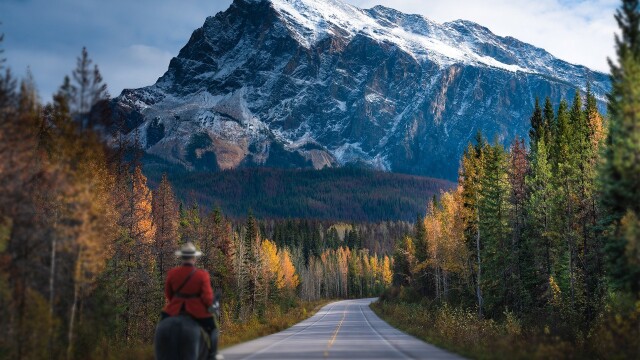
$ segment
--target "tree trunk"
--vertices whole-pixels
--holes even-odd
[[[53,324],[54,308],[54,304],[55,292],[54,294],[55,276],[56,252],[57,239],[54,234],[52,241],[50,261],[49,291],[49,320],[50,324],[49,333],[48,346],[49,358],[53,360],[53,339],[54,333]]]
[[[67,360],[72,358],[74,342],[74,326],[77,306],[79,295],[79,284],[77,278],[74,281],[74,296],[71,308],[70,315],[68,335]]]
[[[477,221],[478,227],[476,237],[476,246],[477,254],[478,268],[477,283],[477,287],[476,291],[478,304],[478,313],[479,317],[483,317],[483,301],[481,287],[481,260],[480,241],[481,237],[480,230],[480,222],[479,211],[477,214]]]

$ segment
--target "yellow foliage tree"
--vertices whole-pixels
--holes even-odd
[[[268,239],[264,239],[261,244],[261,258],[262,264],[261,268],[263,272],[262,276],[266,283],[275,285],[276,289],[281,290],[284,286],[284,281],[276,244]]]
[[[294,291],[300,283],[299,278],[296,272],[296,269],[291,258],[291,255],[288,249],[284,249],[279,251],[280,263],[282,267],[283,280],[283,284],[285,289],[290,291]]]

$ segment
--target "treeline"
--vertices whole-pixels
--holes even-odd
[[[413,221],[417,213],[425,213],[425,200],[437,195],[440,191],[451,189],[455,185],[447,181],[410,175],[379,172],[354,168],[346,168],[315,170],[295,170],[260,168],[240,169],[215,172],[188,172],[150,156],[144,156],[144,172],[150,177],[153,186],[158,183],[163,172],[167,173],[179,197],[185,199],[193,199],[203,206],[209,208],[219,207],[232,218],[245,217],[247,209],[251,208],[258,218],[304,218],[334,221],[376,222],[394,220]]]
[[[401,223],[364,226],[334,226],[300,221],[260,222],[250,213],[242,223],[228,218],[219,210],[206,211],[197,204],[186,206],[179,201],[167,177],[163,176],[154,188],[150,188],[139,158],[124,152],[129,145],[124,137],[116,137],[116,149],[106,146],[90,125],[109,113],[92,111],[109,97],[100,73],[84,49],[71,76],[66,78],[50,104],[41,105],[31,76],[18,83],[9,70],[3,69],[0,84],[0,358],[23,359],[122,358],[124,351],[149,345],[164,302],[163,285],[166,271],[177,264],[174,252],[181,243],[192,241],[204,254],[198,265],[212,273],[214,287],[224,290],[222,327],[263,319],[275,313],[284,313],[300,299],[328,297],[373,296],[390,284],[391,259],[364,249],[367,234],[385,233],[407,227]]]
[[[286,247],[301,246],[304,257],[308,260],[309,254],[320,255],[324,249],[336,249],[340,247],[347,247],[353,249],[367,249],[373,253],[381,255],[392,255],[395,244],[394,240],[403,235],[410,232],[412,227],[411,223],[402,221],[386,221],[375,223],[349,223],[326,221],[311,219],[269,219],[261,221],[261,229],[263,236],[273,240],[279,247]]]
[[[595,97],[587,90],[584,105],[581,94],[577,92],[571,107],[563,100],[555,110],[548,97],[543,109],[537,104],[532,116],[531,145],[528,151],[523,140],[516,138],[508,150],[498,143],[490,144],[479,134],[476,143],[467,147],[462,160],[459,187],[431,203],[429,214],[417,224],[413,237],[404,239],[396,251],[398,283],[414,287],[419,293],[436,299],[477,306],[479,316],[500,317],[507,310],[542,318],[558,315],[567,321],[553,323],[555,327],[588,327],[602,308],[606,289],[604,281],[604,250],[598,227],[602,211],[599,205],[596,178],[599,152],[604,140],[603,119],[597,110]]]
[[[561,339],[584,351],[595,348],[604,357],[637,358],[638,352],[640,301],[640,267],[637,256],[640,245],[640,160],[640,151],[637,91],[640,87],[640,30],[637,20],[640,15],[637,1],[626,1],[617,16],[623,35],[617,39],[619,65],[612,64],[613,88],[609,98],[609,115],[607,120],[598,111],[595,98],[588,87],[585,95],[577,92],[572,104],[562,101],[554,106],[547,97],[543,107],[537,101],[532,115],[529,147],[518,137],[507,150],[498,141],[490,143],[479,133],[475,143],[468,146],[462,158],[458,188],[445,193],[430,204],[428,215],[416,223],[413,234],[398,241],[394,256],[394,284],[399,287],[391,295],[441,306],[445,304],[475,310],[478,318],[512,323],[522,321],[531,338]]]

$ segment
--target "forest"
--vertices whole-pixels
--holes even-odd
[[[50,102],[41,103],[33,77],[16,78],[0,59],[0,359],[105,359],[150,358],[150,342],[164,302],[162,291],[165,273],[176,264],[174,252],[180,244],[191,240],[204,254],[197,264],[211,273],[215,287],[223,290],[222,330],[255,328],[298,309],[319,300],[383,295],[374,308],[388,322],[438,345],[474,358],[640,358],[640,75],[640,12],[638,0],[625,0],[616,17],[621,31],[616,40],[617,60],[611,62],[612,87],[606,115],[599,113],[592,91],[577,92],[572,102],[535,101],[528,139],[516,138],[507,146],[479,133],[461,157],[458,186],[407,176],[394,177],[355,169],[316,172],[324,185],[312,188],[310,171],[252,170],[211,174],[163,174],[160,168],[150,169],[134,143],[116,133],[111,144],[104,142],[106,129],[93,126],[109,115],[107,86],[84,48],[71,75],[66,77]],[[347,202],[367,201],[364,209],[345,204],[354,215],[321,207],[342,205],[340,192],[318,190],[335,182],[353,191]],[[386,198],[360,197],[357,193],[364,177],[366,191],[387,191]],[[233,205],[209,190],[234,193],[242,200]],[[291,177],[302,198],[284,188],[282,179]],[[248,188],[228,183],[252,175]],[[296,214],[279,209],[289,204],[305,210]],[[413,224],[407,223],[421,206],[427,209]],[[288,202],[268,201],[269,192],[279,194]],[[257,197],[263,205],[254,209],[247,197]],[[424,197],[406,197],[404,186]],[[196,193],[186,190],[192,181],[202,190]],[[447,190],[433,197],[442,186]],[[308,205],[315,199],[318,209]]]
[[[219,207],[230,217],[243,218],[250,207],[259,218],[302,218],[338,221],[375,222],[394,220],[414,221],[417,214],[424,214],[426,208],[424,200],[437,195],[443,190],[451,189],[456,185],[448,181],[418,176],[383,172],[357,168],[340,168],[316,170],[302,169],[249,168],[214,172],[200,171],[189,171],[146,154],[142,162],[144,173],[149,177],[151,186],[157,185],[163,173],[167,174],[178,196],[183,199],[190,199],[207,208]]]
[[[164,303],[163,286],[167,271],[177,264],[174,252],[181,244],[191,240],[204,254],[198,265],[212,274],[213,285],[223,292],[221,327],[240,333],[253,331],[272,320],[291,322],[287,317],[304,303],[322,299],[372,296],[380,293],[391,284],[391,237],[405,232],[409,225],[404,222],[352,224],[312,220],[258,220],[248,208],[243,220],[228,218],[218,207],[210,210],[193,200],[188,205],[180,200],[166,174],[151,188],[138,152],[125,138],[118,138],[118,146],[108,146],[104,141],[104,130],[90,125],[101,122],[99,116],[109,116],[108,109],[100,108],[108,94],[98,67],[83,48],[72,75],[66,77],[51,103],[41,104],[32,76],[18,81],[9,69],[3,69],[0,78],[0,282],[0,358],[21,359],[151,358],[151,340]],[[230,333],[221,339],[225,342],[242,334]]]
[[[521,138],[515,138],[507,149],[497,141],[489,142],[480,133],[462,156],[458,188],[444,193],[430,204],[428,214],[416,223],[413,233],[398,242],[394,254],[394,287],[385,294],[386,301],[377,307],[380,314],[389,318],[407,318],[395,324],[432,341],[475,357],[490,358],[638,358],[640,354],[640,219],[640,124],[638,117],[640,78],[640,15],[637,1],[625,1],[616,18],[622,30],[617,42],[618,62],[610,62],[613,87],[608,100],[608,113],[605,117],[597,111],[596,99],[587,86],[586,93],[577,92],[572,103],[552,104],[548,97],[542,105],[538,100],[532,113],[528,144]],[[426,330],[410,324],[417,318]]]

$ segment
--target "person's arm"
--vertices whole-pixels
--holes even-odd
[[[174,295],[173,290],[171,286],[171,284],[169,280],[170,278],[169,274],[165,282],[165,286],[164,290],[167,303],[171,301]]]
[[[211,306],[213,302],[214,297],[212,288],[209,274],[208,272],[203,270],[202,283],[201,295],[201,299],[204,304],[207,308]]]

